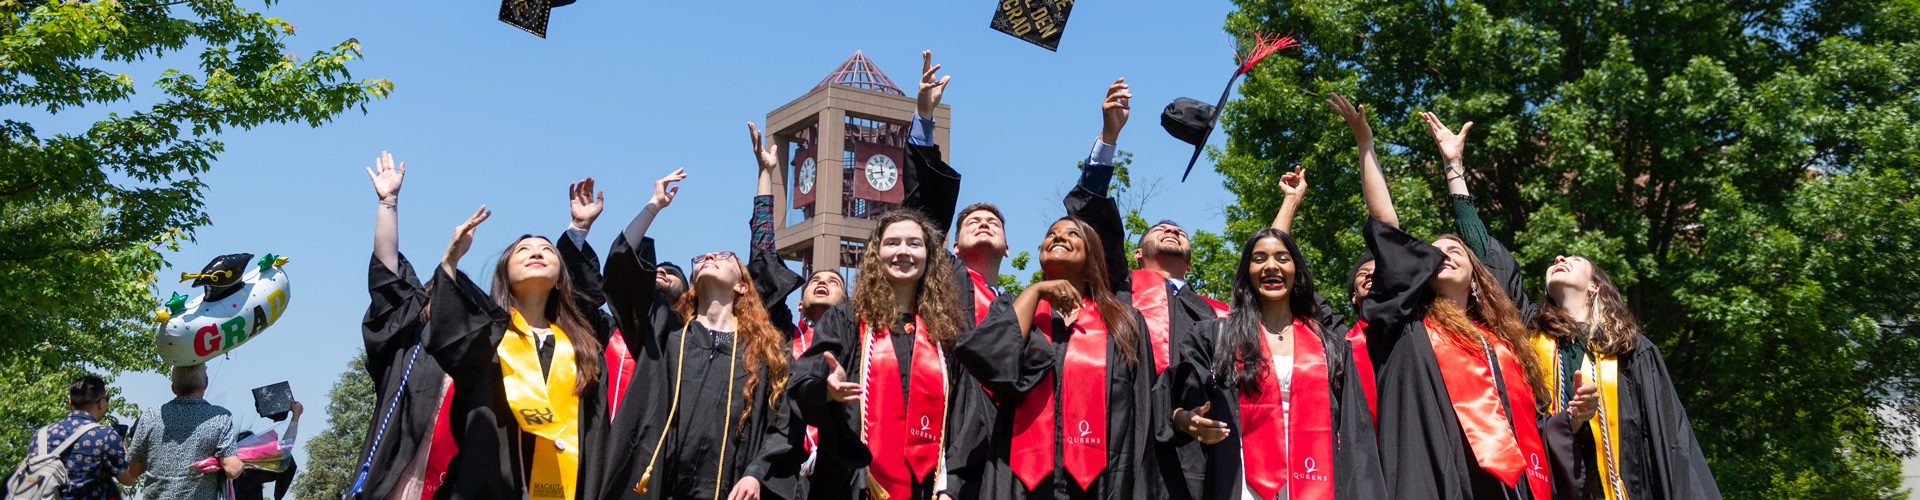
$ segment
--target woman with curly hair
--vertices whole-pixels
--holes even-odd
[[[950,497],[948,458],[959,442],[949,433],[954,395],[976,385],[960,371],[948,353],[963,327],[949,255],[938,248],[945,237],[933,222],[913,209],[893,209],[880,216],[860,260],[852,299],[829,310],[816,325],[813,343],[803,354],[790,391],[804,422],[818,428],[818,455],[806,497],[821,499],[885,498],[900,500]]]
[[[655,215],[673,201],[685,172],[677,171],[656,182],[651,201],[616,240],[606,267],[605,292],[623,335],[634,348],[636,384],[632,384],[616,420],[638,443],[624,476],[615,484],[648,498],[788,498],[801,458],[790,422],[786,391],[790,360],[784,335],[773,326],[742,260],[728,251],[704,253],[691,261],[688,291],[672,298],[658,290],[652,239],[644,236]],[[632,441],[613,440],[608,443],[618,446]]]

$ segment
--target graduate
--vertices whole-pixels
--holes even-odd
[[[911,208],[897,208],[880,215],[863,253],[851,302],[831,308],[815,327],[813,343],[803,356],[789,392],[806,423],[818,429],[818,458],[810,477],[808,499],[896,499],[963,498],[951,490],[950,453],[963,443],[952,436],[954,409],[949,404],[963,391],[980,389],[960,368],[949,353],[965,324],[954,293],[954,276],[947,254],[933,249],[944,237],[929,219]]]
[[[1353,364],[1370,415],[1377,418],[1376,408],[1375,371],[1367,346],[1363,321],[1342,315],[1335,311],[1325,297],[1317,293],[1313,297],[1318,310],[1316,317],[1328,331],[1342,332],[1349,345]],[[1293,220],[1308,188],[1304,167],[1295,166],[1294,171],[1283,174],[1278,184],[1284,199],[1270,227],[1291,235]],[[1355,312],[1362,310],[1364,296],[1371,283],[1373,260],[1370,253],[1363,253],[1355,267],[1349,274],[1345,282],[1348,303]]]
[[[1457,134],[1433,113],[1420,114],[1441,151],[1457,232],[1496,275],[1527,321],[1532,345],[1544,369],[1534,383],[1548,394],[1538,403],[1545,413],[1569,412],[1576,418],[1550,422],[1548,448],[1554,467],[1555,498],[1580,499],[1721,498],[1656,345],[1646,338],[1608,275],[1585,256],[1557,256],[1545,273],[1546,295],[1537,303],[1523,290],[1519,264],[1501,242],[1489,236],[1465,180],[1464,140],[1473,123],[1465,123]]]
[[[1552,493],[1548,462],[1535,404],[1545,394],[1530,383],[1541,370],[1516,308],[1490,272],[1457,236],[1445,235],[1430,243],[1401,232],[1384,177],[1370,152],[1374,145],[1363,109],[1334,93],[1327,102],[1353,130],[1361,153],[1362,192],[1372,217],[1365,225],[1364,235],[1376,262],[1369,294],[1362,311],[1370,353],[1378,371],[1378,436],[1384,474],[1390,498],[1492,499],[1519,498],[1547,500]]]
[[[629,405],[655,413],[632,439],[639,439],[639,448],[622,484],[640,498],[790,498],[800,459],[785,397],[791,357],[784,335],[770,322],[744,262],[730,252],[711,252],[696,257],[690,262],[688,291],[679,296],[665,296],[658,287],[652,253],[653,240],[645,235],[659,211],[671,205],[686,174],[682,168],[655,182],[651,199],[616,240],[606,266],[605,294],[626,339],[637,344],[635,374],[655,387],[642,396],[629,391]]]
[[[753,122],[748,122],[749,134],[759,168],[756,194],[749,223],[751,255],[746,264],[754,287],[767,307],[771,322],[787,339],[792,358],[797,361],[812,344],[816,325],[829,309],[846,301],[844,280],[836,269],[815,269],[802,285],[799,274],[787,267],[775,250],[775,231],[773,219],[773,175],[779,165],[774,143],[767,143]],[[804,430],[799,443],[801,450],[806,456],[795,479],[794,499],[804,499],[810,488],[806,482],[817,462],[818,430],[802,421],[797,411],[792,411],[790,428]],[[785,298],[797,289],[802,291],[800,303],[796,308],[788,309]]]
[[[1255,233],[1243,246],[1233,282],[1232,308],[1227,319],[1205,321],[1181,340],[1181,364],[1173,370],[1181,402],[1172,416],[1176,429],[1208,447],[1203,498],[1218,500],[1312,498],[1372,499],[1387,498],[1373,426],[1348,343],[1337,330],[1328,330],[1320,323],[1314,285],[1302,254],[1288,233],[1272,228]]]
[[[1113,292],[1107,262],[1118,262],[1119,249],[1103,246],[1103,240],[1119,241],[1117,235],[1097,234],[1096,228],[1070,215],[1052,223],[1040,249],[1043,280],[1019,294],[996,298],[985,321],[955,347],[955,356],[999,401],[986,466],[981,472],[979,498],[1119,499],[1159,498],[1155,460],[1149,450],[1155,425],[1164,425],[1166,416],[1154,410],[1151,392],[1154,378],[1151,351],[1141,315]]]
[[[449,463],[448,481],[436,494],[436,498],[498,498],[504,495],[541,499],[600,498],[605,461],[608,414],[604,403],[602,346],[613,329],[578,292],[554,245],[544,237],[525,235],[510,243],[495,263],[491,291],[483,291],[455,266],[471,245],[474,230],[492,214],[483,207],[457,227],[434,278],[427,350],[452,377],[457,387],[450,410],[455,438],[461,451]]]
[[[357,457],[349,498],[412,500],[433,497],[457,448],[448,416],[453,389],[452,380],[431,355],[420,352],[427,335],[426,309],[429,297],[410,262],[398,250],[398,203],[405,172],[405,162],[396,164],[390,154],[384,151],[368,171],[378,198],[373,254],[368,277],[369,304],[362,322],[362,335],[367,357],[366,369],[379,399]]]
[[[910,125],[902,181],[905,194],[902,206],[920,211],[930,219],[937,230],[952,237],[948,261],[952,269],[955,304],[967,330],[982,322],[993,301],[1001,295],[999,269],[1008,252],[1003,213],[993,204],[980,201],[956,210],[961,175],[942,159],[942,153],[931,137],[937,123],[931,118],[938,109],[951,75],[938,75],[941,65],[933,63],[931,51],[923,51],[923,68],[916,99],[916,113]],[[956,498],[975,498],[980,495],[976,481],[990,454],[986,440],[993,432],[995,415],[1006,402],[976,385],[949,395],[953,417],[949,424],[954,445],[948,466],[951,473],[949,488]],[[933,242],[938,247],[946,242]]]
[[[1107,272],[1117,295],[1142,314],[1150,351],[1156,387],[1157,408],[1172,408],[1172,395],[1161,377],[1169,367],[1179,364],[1178,342],[1198,322],[1215,318],[1227,309],[1195,293],[1182,279],[1191,268],[1191,244],[1184,230],[1171,221],[1160,221],[1142,235],[1132,257],[1142,268],[1128,271],[1116,251],[1113,268]],[[1122,216],[1108,191],[1115,168],[1114,159],[1118,138],[1130,115],[1131,88],[1122,77],[1110,84],[1101,105],[1102,129],[1091,152],[1081,165],[1081,175],[1074,189],[1062,200],[1067,213],[1088,222],[1099,234],[1112,236],[1117,243],[1125,232]],[[1205,452],[1199,444],[1161,428],[1154,433],[1171,441],[1157,440],[1152,447],[1161,478],[1156,479],[1167,499],[1180,500],[1197,498],[1205,483]]]

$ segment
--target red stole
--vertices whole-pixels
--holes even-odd
[[[1211,307],[1218,318],[1225,318],[1228,316],[1230,309],[1229,305],[1207,297],[1195,294],[1197,295]]]
[[[632,380],[635,363],[634,359],[628,350],[622,333],[616,328],[610,337],[603,354],[608,370],[607,396],[609,419],[612,419],[623,402],[625,393]]]
[[[1061,374],[1058,419],[1065,424],[1064,433],[1059,442],[1065,468],[1083,489],[1089,487],[1104,469],[1107,462],[1107,351],[1109,342],[1107,328],[1092,300],[1083,298],[1078,314],[1070,329],[1063,365],[1056,370]],[[1032,389],[1023,394],[1016,408],[1010,462],[1012,470],[1030,492],[1053,471],[1056,429],[1054,373],[1049,373]],[[1051,306],[1045,301],[1038,304],[1033,322],[1043,334],[1051,336]]]
[[[984,276],[965,266],[972,286],[972,297],[974,305],[974,320],[972,324],[976,326],[982,322],[987,314],[996,295],[990,284],[986,283]]]
[[[1375,371],[1367,345],[1367,339],[1364,330],[1367,324],[1364,319],[1357,321],[1346,334],[1346,338],[1352,345],[1354,364],[1364,392],[1370,415],[1374,417],[1377,427],[1377,404]]]
[[[1295,498],[1334,498],[1333,467],[1333,429],[1330,405],[1331,395],[1325,345],[1296,317],[1291,327],[1295,360],[1292,367],[1272,366],[1272,353],[1265,340],[1261,338],[1261,363],[1270,365],[1267,375],[1259,380],[1259,394],[1238,391],[1242,438],[1243,473],[1248,487],[1261,498],[1274,498],[1284,486],[1291,484],[1289,496]],[[1287,410],[1283,412],[1278,374],[1279,369],[1292,369],[1292,381]]]
[[[1550,479],[1546,475],[1544,446],[1537,428],[1534,402],[1527,374],[1504,341],[1482,327],[1481,334],[1498,359],[1507,391],[1505,398],[1515,417],[1509,420],[1502,406],[1502,398],[1495,389],[1492,370],[1485,352],[1479,352],[1449,341],[1443,326],[1425,319],[1429,340],[1455,413],[1478,465],[1510,487],[1516,487],[1523,474],[1529,483],[1534,500],[1547,500],[1551,493]]]
[[[795,336],[791,339],[790,346],[794,359],[798,360],[812,344],[814,336],[810,321],[806,319],[804,309],[798,309],[799,314],[795,326]],[[817,428],[813,426],[806,426],[804,439],[802,445],[803,451],[812,452],[817,444]]]
[[[451,429],[450,416],[454,393],[452,378],[446,378],[444,392],[432,429],[433,433],[427,455],[428,462],[422,473],[422,498],[433,498],[434,494],[444,483],[450,460],[457,454],[458,446]]]
[[[901,387],[899,360],[887,329],[872,330],[862,323],[861,331],[866,334],[866,368],[862,385],[868,388],[864,395],[862,432],[872,459],[867,469],[869,487],[873,497],[882,499],[897,495],[903,498],[910,495],[913,480],[927,476],[940,461],[946,414],[947,385],[944,361],[939,347],[926,335],[923,321],[917,314],[908,334],[914,337],[908,388]]]
[[[1131,300],[1133,305],[1143,316],[1149,334],[1153,360],[1156,374],[1163,372],[1169,366],[1170,322],[1169,312],[1170,302],[1167,278],[1161,272],[1144,269],[1131,270]]]

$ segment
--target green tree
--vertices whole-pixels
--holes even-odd
[[[346,64],[360,56],[358,42],[349,39],[303,59],[287,52],[286,39],[295,32],[292,23],[240,9],[231,0],[53,2],[41,0],[0,0],[0,107],[100,117],[84,130],[44,135],[16,115],[0,120],[0,302],[14,313],[8,334],[0,337],[0,384],[11,388],[0,399],[0,464],[19,461],[32,428],[64,414],[63,382],[87,370],[109,377],[121,371],[162,369],[151,339],[154,275],[166,264],[162,253],[209,221],[202,204],[206,185],[200,181],[224,146],[215,137],[226,130],[295,121],[315,126],[391,92],[387,80],[351,80]],[[144,89],[120,69],[147,67],[141,61],[171,62],[188,56],[190,69],[165,69]]]
[[[1470,183],[1494,235],[1511,244],[1536,291],[1545,265],[1557,254],[1589,255],[1613,276],[1664,355],[1722,490],[1728,497],[1899,497],[1898,457],[1910,455],[1920,358],[1913,304],[1920,295],[1920,103],[1920,4],[1899,0],[1817,0],[1810,2],[1571,2],[1352,0],[1240,0],[1225,25],[1232,34],[1295,33],[1306,44],[1256,68],[1222,118],[1230,140],[1214,157],[1238,203],[1228,208],[1229,234],[1244,235],[1266,224],[1279,200],[1276,164],[1304,163],[1313,183],[1295,230],[1315,271],[1343,274],[1364,247],[1357,230],[1364,219],[1352,136],[1322,101],[1328,91],[1342,92],[1369,107],[1402,220],[1417,234],[1437,235],[1449,226],[1436,151],[1414,112],[1430,109],[1452,123],[1475,121],[1467,151]]]
[[[302,465],[292,491],[297,498],[330,499],[339,498],[352,485],[363,457],[361,447],[368,432],[366,423],[372,422],[378,399],[383,396],[374,393],[374,385],[365,368],[366,356],[363,350],[350,361],[329,393],[327,410],[329,428],[306,443],[307,459]]]

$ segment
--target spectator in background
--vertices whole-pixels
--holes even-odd
[[[136,423],[128,451],[131,463],[119,479],[122,484],[131,485],[143,474],[152,478],[142,490],[142,497],[154,500],[214,500],[222,497],[222,480],[237,477],[242,469],[242,463],[235,455],[235,444],[232,433],[233,423],[230,411],[203,400],[208,383],[204,365],[173,367],[171,382],[176,398],[160,406],[146,410]],[[216,456],[219,466],[216,472],[203,472],[194,464]]]
[[[114,499],[120,497],[120,492],[113,479],[128,467],[128,460],[122,437],[101,420],[106,416],[107,396],[104,380],[94,375],[84,375],[73,380],[69,387],[69,403],[72,410],[65,418],[48,425],[35,433],[35,438],[27,447],[28,453],[35,453],[43,439],[49,449],[56,447],[84,428],[83,434],[61,455],[71,485],[61,494],[64,499]]]

